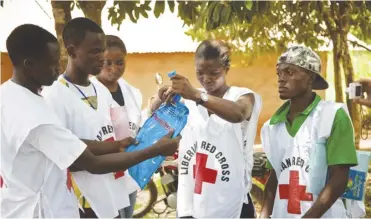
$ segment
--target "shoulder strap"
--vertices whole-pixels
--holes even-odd
[[[336,113],[338,109],[343,108],[347,111],[345,104],[336,103],[331,101],[321,101],[317,106],[314,112],[313,118],[311,126],[311,144],[309,162],[309,172],[307,186],[307,192],[314,194],[319,195],[323,189],[326,183],[327,179],[327,171],[322,171],[327,169],[328,166],[327,161],[326,148],[326,144],[327,140],[331,134],[332,128]]]
[[[313,114],[312,133],[312,140],[323,142],[325,142],[331,134],[333,123],[337,112],[341,107],[349,116],[348,110],[346,105],[342,103],[338,103],[331,101],[321,101],[318,105],[314,115]]]

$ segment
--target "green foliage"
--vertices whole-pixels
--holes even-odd
[[[119,29],[123,21],[128,17],[134,23],[136,23],[140,17],[148,18],[148,14],[152,9],[150,5],[151,1],[144,1],[144,3],[140,3],[140,1],[118,1],[114,1],[114,6],[109,9],[109,14],[108,18],[111,22],[112,25],[117,25]],[[164,12],[166,7],[167,6],[171,12],[175,12],[176,5],[178,10],[178,16],[181,17],[185,24],[189,25],[194,23],[198,18],[200,14],[200,7],[203,2],[197,1],[182,1],[170,0],[164,1],[156,0],[153,10],[154,15],[157,18],[161,16]]]
[[[363,40],[367,39],[371,39],[371,23],[370,2],[361,1],[357,2],[352,1],[349,10],[346,2],[310,1],[251,1],[239,1],[205,2],[202,6],[203,13],[194,23],[191,30],[186,33],[196,40],[201,40],[209,38],[223,39],[231,45],[234,52],[242,53],[248,56],[257,55],[262,52],[269,51],[280,51],[286,48],[289,43],[297,43],[304,44],[316,49],[325,44],[325,39],[331,38],[330,34],[329,25],[333,28],[336,33],[340,28],[338,18],[334,19],[330,16],[336,16],[336,12],[348,10],[346,16],[339,18],[340,19],[348,19],[350,30]],[[340,20],[342,24],[346,22],[344,20]]]
[[[351,29],[351,33],[360,39],[364,41],[369,44],[371,44],[371,13],[370,15],[371,7],[371,1],[368,1],[364,2],[354,2],[355,6],[355,10],[354,8],[355,13],[352,14],[352,20],[358,22],[353,22]]]
[[[138,22],[137,21],[141,16],[145,18],[148,18],[148,12],[151,11],[150,2],[151,1],[146,1],[142,4],[138,1],[115,1],[113,6],[109,8],[109,12],[108,19],[111,20],[111,24],[113,25],[117,24],[119,29],[124,19],[128,18],[134,23]]]

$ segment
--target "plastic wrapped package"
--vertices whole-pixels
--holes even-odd
[[[142,150],[154,144],[168,133],[172,128],[174,131],[173,138],[177,137],[186,125],[189,112],[188,108],[182,103],[180,101],[180,96],[178,95],[174,97],[172,104],[162,104],[159,109],[154,112],[151,117],[146,120],[142,127],[137,135],[136,140],[140,143],[137,145],[132,145],[128,147],[126,151],[130,152]],[[129,168],[129,173],[133,179],[137,182],[142,190],[148,183],[152,176],[155,172],[161,165],[161,163],[165,160],[165,156],[158,156],[153,158],[149,159]],[[171,77],[176,73],[174,72],[169,73],[169,77]]]

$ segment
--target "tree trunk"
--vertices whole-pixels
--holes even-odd
[[[65,70],[67,65],[68,59],[68,55],[65,47],[63,42],[62,35],[63,29],[67,21],[71,20],[71,2],[69,1],[51,1],[52,9],[55,22],[55,28],[57,36],[58,42],[60,43],[61,53],[60,64],[60,68],[63,72]]]
[[[343,53],[342,56],[342,62],[345,78],[345,82],[347,86],[354,81],[354,69],[352,63],[351,56],[350,56],[347,38],[347,33],[343,33],[341,34],[342,46]],[[347,100],[347,104],[352,120],[354,128],[355,142],[356,148],[359,149],[360,138],[361,132],[361,118],[360,107],[358,104],[354,104],[352,100],[348,99]]]
[[[85,16],[86,17],[92,20],[98,24],[100,27],[101,25],[101,20],[102,22],[101,15],[102,9],[103,9],[106,3],[106,1],[104,0],[100,0],[102,1],[79,1],[78,3],[83,12]]]
[[[340,38],[338,34],[334,33],[332,36],[333,48],[333,55],[334,75],[334,81],[335,93],[336,99],[335,97],[336,102],[344,102],[343,86],[342,82],[341,65],[340,66],[342,59],[341,61],[342,54],[341,46],[341,42]]]
[[[338,32],[341,40],[342,54],[342,63],[345,79],[345,83],[347,87],[348,85],[354,81],[354,69],[352,63],[351,57],[349,52],[348,39],[348,32],[349,34],[351,24],[350,23],[351,18],[350,16],[352,9],[351,2],[348,1],[338,2],[339,10],[338,18],[339,16],[338,28]],[[354,104],[353,101],[348,98],[347,100],[347,104],[351,118],[352,118],[354,130],[355,140],[355,145],[358,150],[359,148],[360,139],[361,133],[361,118],[360,107],[358,104]]]

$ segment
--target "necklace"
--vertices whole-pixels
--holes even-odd
[[[94,106],[89,100],[85,94],[80,88],[70,81],[70,80],[64,73],[63,76],[65,79],[66,80],[74,86],[80,93],[89,104],[91,108],[94,108],[92,109],[96,110],[96,106],[95,108]],[[94,87],[93,88],[95,93],[95,96],[97,96],[97,92],[95,87],[93,83],[90,84]]]

